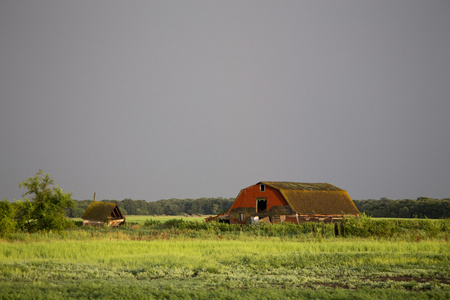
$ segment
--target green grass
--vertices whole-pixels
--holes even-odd
[[[334,224],[327,224],[322,238],[320,224],[308,223],[299,225],[285,224],[250,226],[204,223],[202,219],[166,217],[130,216],[128,222],[139,224],[139,229],[128,226],[117,229],[84,227],[71,229],[64,232],[15,233],[0,241],[0,299],[212,299],[286,299],[450,299],[450,247],[445,238],[449,220],[416,220],[410,221],[363,218],[359,220],[349,220],[346,224],[347,237],[334,237]],[[316,234],[312,234],[312,227],[316,227]]]
[[[140,215],[130,215],[125,217],[127,222],[142,224],[147,220],[156,220],[161,222],[165,222],[169,220],[176,219],[180,219],[188,221],[194,221],[203,222],[206,217],[208,217],[207,215],[203,216],[191,216],[187,217],[183,216],[160,216]]]
[[[62,235],[58,233],[41,234],[23,242],[0,242],[0,299],[49,299],[94,298],[99,299],[132,298],[136,299],[149,298],[195,299],[202,298],[234,299],[238,297],[267,299],[280,298],[363,299],[372,298],[399,299],[404,297],[446,299],[450,294],[449,247],[445,241],[432,240],[417,242],[353,238],[299,239],[248,235],[245,231],[237,236],[221,238],[214,234],[206,238],[192,238],[181,233],[163,236],[150,234],[150,239],[133,240],[126,230],[91,229],[87,230],[77,230]]]

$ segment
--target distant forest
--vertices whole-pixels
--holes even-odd
[[[102,200],[100,201],[116,203],[124,215],[186,215],[215,215],[227,212],[228,210],[234,202],[235,198],[217,198],[182,199],[181,199],[167,199],[150,202],[143,200],[139,200],[125,199],[121,201],[115,200]],[[76,207],[68,210],[67,215],[70,217],[80,217],[86,209],[92,200],[84,200],[80,201],[76,201],[77,203]]]
[[[353,200],[359,210],[369,216],[376,217],[399,218],[428,218],[433,219],[450,218],[450,198],[440,199],[435,199],[424,197],[420,197],[414,200],[411,199],[395,200],[384,198],[377,200],[372,199],[368,200]]]
[[[168,199],[151,202],[140,200],[125,199],[120,201],[118,200],[103,200],[101,201],[116,203],[124,215],[199,215],[215,215],[227,212],[235,200],[234,198],[222,198],[181,199]],[[421,197],[414,200],[410,199],[394,200],[383,198],[379,200],[353,200],[359,211],[373,217],[406,218],[428,218],[433,219],[446,218],[450,218],[450,198],[442,199],[436,199]],[[81,216],[92,200],[76,201],[76,207],[67,211],[67,216],[72,217],[81,217]]]

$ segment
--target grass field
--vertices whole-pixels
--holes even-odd
[[[129,215],[131,216],[126,216],[126,220],[127,222],[138,223],[142,224],[147,220],[157,220],[163,222],[174,219],[180,219],[188,221],[194,221],[203,222],[205,218],[209,217],[209,215],[195,216],[188,216],[190,217],[182,216],[159,216],[139,215]]]
[[[45,233],[17,235],[14,240],[0,240],[0,299],[70,299],[77,298],[100,299],[236,299],[300,299],[450,299],[450,270],[449,245],[441,235],[419,240],[410,239],[339,237],[328,235],[315,237],[310,233],[271,235],[245,231],[232,233],[218,232],[210,228],[198,230],[186,228],[144,228],[145,219],[138,217],[133,221],[140,225],[140,229],[77,228],[63,233]]]

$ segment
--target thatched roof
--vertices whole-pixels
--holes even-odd
[[[117,204],[105,202],[92,201],[86,210],[83,214],[81,218],[84,220],[88,220],[105,221],[109,219],[124,219],[124,218],[117,205]]]
[[[286,182],[259,182],[273,188],[279,190],[293,210],[300,215],[357,215],[361,213],[358,210],[346,191],[328,183],[308,183]]]
[[[292,190],[313,191],[343,191],[343,190],[335,186],[328,183],[310,183],[290,182],[260,182],[264,184],[272,187],[279,190]]]

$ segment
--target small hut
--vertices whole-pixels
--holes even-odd
[[[104,202],[92,201],[82,216],[83,221],[83,225],[100,226],[104,224],[113,227],[125,224],[125,218],[120,211],[119,207],[115,203]]]

